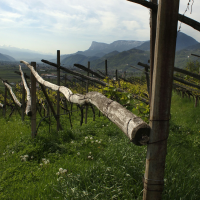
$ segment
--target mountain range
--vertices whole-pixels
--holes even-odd
[[[112,42],[111,44],[102,43],[93,41],[91,45],[88,50],[83,51],[79,51],[75,53],[71,54],[61,55],[61,65],[64,65],[66,67],[72,67],[75,63],[80,64],[87,66],[88,60],[90,63],[91,69],[104,69],[105,63],[106,58],[108,62],[108,67],[111,69],[120,69],[125,70],[130,69],[130,65],[136,65],[139,61],[144,63],[148,63],[149,57],[150,41],[121,40]],[[176,58],[175,63],[176,67],[181,67],[188,59],[188,57],[191,53],[198,54],[200,53],[200,44],[193,38],[179,31],[177,35],[176,50]],[[47,55],[32,51],[29,50],[27,51],[22,50],[18,51],[17,48],[0,48],[0,60],[21,60],[41,62],[41,59],[45,59],[56,63],[56,58],[52,59],[53,55]]]
[[[21,49],[16,47],[6,46],[0,46],[0,54],[3,56],[0,56],[0,61],[15,61],[24,60],[29,62],[33,61],[37,62],[41,62],[41,59],[51,59],[55,57],[55,55],[43,54],[36,51],[34,51],[27,49]]]

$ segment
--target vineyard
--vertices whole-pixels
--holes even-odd
[[[31,90],[30,82],[26,81],[27,86],[19,85],[12,89],[8,81],[3,81],[6,93],[1,94],[2,115],[1,120],[1,135],[3,143],[1,145],[1,161],[3,169],[1,176],[1,199],[18,199],[24,197],[34,199],[69,199],[142,199],[142,177],[146,152],[145,146],[138,147],[130,143],[119,128],[110,121],[106,115],[90,104],[81,105],[72,103],[66,100],[65,96],[61,93],[59,99],[59,120],[62,130],[57,131],[56,127],[58,118],[54,116],[57,106],[57,92],[48,88],[46,97],[40,84],[36,88],[36,130],[37,136],[31,139],[31,106],[27,107],[31,94],[24,95],[25,88]],[[169,140],[170,141],[165,180],[166,185],[163,196],[164,199],[183,197],[183,199],[197,199],[199,191],[197,181],[200,173],[194,166],[198,166],[199,130],[198,122],[199,118],[198,91],[199,79],[180,73],[175,73],[174,78]],[[119,103],[147,123],[149,123],[149,106],[148,79],[145,75],[150,72],[146,69],[142,78],[117,75],[113,81],[112,75],[101,73],[96,79],[100,84],[81,78],[74,82],[70,82],[70,73],[64,76],[64,86],[68,86],[74,94],[84,95],[88,92],[97,92],[103,94],[108,98]],[[199,64],[189,62],[184,73],[192,73],[198,76]],[[180,173],[187,174],[187,178],[182,179],[176,177]],[[78,76],[93,78],[90,74],[95,73],[91,69],[88,77],[84,73]],[[88,73],[88,68],[75,64],[83,69]],[[7,95],[7,91],[13,91],[14,95]],[[24,79],[28,80],[32,77],[24,75]],[[184,161],[188,159],[192,160],[192,164]],[[19,73],[24,74],[20,66]],[[137,63],[147,68],[143,63]],[[186,181],[189,176],[194,177]],[[191,190],[184,190],[187,186]],[[8,193],[11,188],[13,194]],[[186,84],[188,82],[196,87]],[[179,184],[179,192],[176,191]],[[177,82],[176,78],[182,79]],[[50,108],[49,102],[53,108]],[[185,167],[181,168],[183,163]],[[194,188],[196,192],[192,193]]]
[[[57,50],[57,64],[46,60],[40,60],[55,69],[56,74],[46,75],[39,73],[36,62],[20,61],[19,71],[14,72],[22,77],[20,84],[15,86],[2,76],[1,78],[4,88],[0,95],[0,107],[2,111],[0,135],[2,139],[0,145],[1,161],[0,180],[0,199],[7,199],[135,199],[139,200],[184,199],[200,199],[199,182],[200,178],[199,165],[199,135],[200,129],[199,125],[200,65],[197,58],[196,62],[188,62],[184,69],[174,67],[177,32],[177,22],[181,21],[199,32],[200,23],[179,13],[179,1],[153,1],[127,0],[141,5],[150,9],[150,65],[138,62],[140,69],[135,66],[129,66],[141,71],[142,66],[144,75],[140,77],[132,76],[125,72],[123,74],[116,70],[115,75],[108,72],[107,60],[105,63],[105,71],[95,71],[90,68],[90,61],[87,67],[79,64],[73,64],[79,71],[61,66],[60,57],[60,50]],[[29,77],[24,71],[24,67],[32,73]],[[56,78],[56,81],[51,81],[47,77]],[[196,57],[200,56],[191,54]]]

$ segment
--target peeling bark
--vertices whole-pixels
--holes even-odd
[[[131,141],[132,142],[137,145],[143,145],[147,144],[148,140],[149,140],[150,128],[148,124],[143,121],[140,117],[138,117],[128,110],[127,110],[121,105],[115,101],[109,99],[102,94],[97,92],[90,92],[85,95],[77,94],[73,94],[71,90],[63,86],[58,86],[42,79],[30,64],[24,61],[19,62],[23,63],[28,66],[32,73],[34,75],[38,82],[47,87],[51,88],[52,90],[59,91],[64,94],[64,95],[69,102],[75,103],[80,105],[81,106],[85,104],[92,104],[96,106],[103,114],[119,127]]]
[[[16,104],[17,104],[21,109],[22,105],[17,98],[12,90],[12,87],[8,84],[7,83],[2,81],[7,88],[8,88],[13,99]]]
[[[24,75],[23,70],[22,72],[21,67],[19,64],[19,70],[21,74],[21,76],[23,83],[25,89],[27,94],[27,101],[26,108],[25,112],[27,116],[31,116],[31,96],[30,91],[27,85]]]

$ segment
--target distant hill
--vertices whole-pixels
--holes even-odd
[[[16,60],[12,57],[8,55],[2,54],[0,52],[0,61],[14,61]]]
[[[54,55],[50,55],[44,54],[34,51],[27,49],[21,49],[16,47],[4,46],[0,46],[0,53],[5,55],[9,57],[9,56],[13,58],[11,59],[18,60],[24,60],[28,62],[34,61],[39,62],[41,62],[41,59],[47,59],[47,60],[51,59],[55,57]]]
[[[61,62],[61,65],[65,64],[63,65],[68,66],[72,66],[76,63],[77,64],[81,64],[86,66],[88,62],[88,61],[92,61],[100,58],[98,57],[94,57],[96,56],[91,57],[83,56],[85,55],[76,54],[74,55],[72,55],[63,59]]]
[[[138,50],[133,48],[133,49],[126,51],[121,52],[115,51],[109,53],[100,58],[96,57],[87,57],[79,54],[70,56],[64,59],[61,63],[62,64],[64,64],[64,66],[73,66],[73,64],[81,64],[85,66],[87,66],[88,61],[90,61],[90,65],[91,69],[103,69],[104,71],[105,65],[105,60],[107,60],[109,70],[114,69],[118,69],[125,70],[127,69],[132,70],[134,69],[130,68],[130,65],[138,65],[136,64],[140,61],[141,62],[147,63],[147,62],[149,58],[149,52],[147,51]]]
[[[200,58],[190,55],[193,54],[200,55],[200,50],[200,45],[197,45],[196,44],[196,48],[192,49],[191,47],[191,49],[189,48],[181,50],[176,52],[175,62],[175,66],[181,68],[185,68],[187,62],[190,61],[196,61],[196,60],[200,61]],[[198,46],[199,46],[199,48],[197,48]]]
[[[198,43],[195,39],[191,37],[184,33],[180,32],[178,32],[177,37],[176,47],[176,51],[178,51],[189,47],[190,46],[197,45]],[[144,43],[137,47],[135,48],[138,49],[146,51],[150,51],[150,41],[148,41]]]
[[[133,49],[127,51],[119,52],[121,53],[116,53],[116,52],[109,55],[108,54],[101,58],[97,60],[95,60],[91,62],[91,66],[96,69],[104,69],[105,67],[105,60],[107,59],[108,64],[108,68],[113,70],[117,69],[119,70],[123,70],[123,71],[128,69],[131,70],[135,70],[129,66],[133,65],[136,66],[139,61],[145,63],[147,63],[149,59],[149,52],[147,51],[138,50],[133,48]]]

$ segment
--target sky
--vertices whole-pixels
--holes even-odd
[[[86,50],[90,47],[92,41],[108,43],[109,44],[117,40],[130,40],[145,41],[150,39],[149,35],[150,31],[149,22],[149,9],[146,8],[138,4],[124,0],[41,0],[0,0],[0,48],[4,45],[37,51],[41,53],[52,54],[56,54],[57,50],[60,50],[61,54],[68,54]],[[200,21],[200,0],[190,0],[191,5],[193,2],[192,12],[190,15],[191,6],[185,15],[197,21]],[[182,23],[180,30],[200,42],[200,33],[187,25]],[[188,0],[180,0],[179,14],[183,14],[187,6]]]

